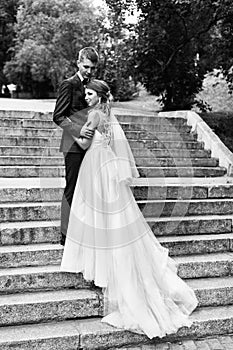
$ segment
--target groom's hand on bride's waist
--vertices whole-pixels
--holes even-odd
[[[88,124],[85,124],[82,128],[80,132],[80,136],[89,139],[93,138],[95,130],[89,127],[88,128]]]

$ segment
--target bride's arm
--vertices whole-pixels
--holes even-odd
[[[83,127],[87,127],[94,130],[96,129],[99,123],[100,119],[99,113],[96,111],[91,111],[88,116],[88,120],[87,121],[84,125]],[[74,137],[73,137],[74,139],[79,145],[82,149],[86,150],[91,145],[92,141],[92,139],[88,139],[84,137],[78,137],[80,138]]]

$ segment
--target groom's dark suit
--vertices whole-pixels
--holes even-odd
[[[53,121],[64,130],[63,131],[60,147],[60,151],[63,152],[65,158],[66,178],[66,186],[64,190],[61,207],[61,227],[62,239],[61,243],[64,244],[64,236],[66,235],[69,217],[70,208],[77,179],[80,166],[85,153],[85,151],[76,143],[72,137],[72,135],[78,137],[80,136],[80,131],[86,120],[85,113],[77,113],[77,112],[86,108],[87,106],[85,99],[85,89],[77,73],[75,75],[70,78],[63,81],[60,86],[55,108],[53,115]]]

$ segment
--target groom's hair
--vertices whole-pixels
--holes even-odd
[[[99,58],[99,56],[96,50],[92,47],[85,47],[79,51],[77,59],[81,62],[82,61],[86,58],[90,60],[91,62],[96,63],[98,62]]]

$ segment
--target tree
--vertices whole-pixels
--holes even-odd
[[[127,13],[131,10],[132,12],[134,8],[134,2],[121,0],[105,0],[108,6],[108,10],[107,14],[108,18],[108,23],[100,29],[103,38],[100,42],[100,47],[99,51],[101,55],[100,76],[109,83],[112,92],[116,100],[124,101],[132,99],[137,90],[137,80],[135,72],[136,63],[135,58],[135,51],[136,53],[135,44],[136,44],[134,26],[131,24],[126,22]]]
[[[12,49],[13,53],[11,60],[5,64],[5,73],[11,81],[21,86],[24,90],[32,93],[34,97],[46,97],[47,92],[52,89],[56,91],[59,84],[64,77],[72,74],[76,68],[76,54],[82,47],[96,44],[98,36],[98,17],[95,13],[89,0],[21,0],[17,15],[17,24],[15,25],[16,37],[15,45]]]
[[[223,68],[228,80],[233,82],[233,73],[228,72],[233,62],[233,38],[232,34],[233,26],[233,5],[232,0],[134,0],[140,14],[138,24],[134,27],[135,34],[133,47],[135,48],[133,56],[126,62],[131,65],[133,60],[136,70],[135,77],[141,81],[149,92],[161,97],[165,110],[184,109],[190,109],[195,102],[195,96],[201,89],[204,76],[207,72],[219,67]],[[106,0],[118,20],[116,29],[119,33],[124,26],[125,14],[132,9],[132,1],[124,0]]]
[[[226,17],[233,13],[233,6],[231,1],[227,0],[216,1],[210,0],[196,0],[188,1],[166,0],[162,1],[156,0],[151,1],[137,0],[137,4],[141,12],[138,30],[138,70],[141,80],[150,92],[161,97],[165,110],[183,109],[187,109],[191,108],[195,101],[195,96],[197,92],[201,90],[203,78],[205,73],[213,68],[213,55],[210,49],[216,36],[216,27],[219,26]]]
[[[18,4],[18,0],[1,0],[0,5],[0,94],[4,84],[6,86],[8,82],[6,77],[3,71],[4,64],[10,59],[10,53],[9,48],[13,45],[14,33],[14,24],[16,21],[17,8]]]

